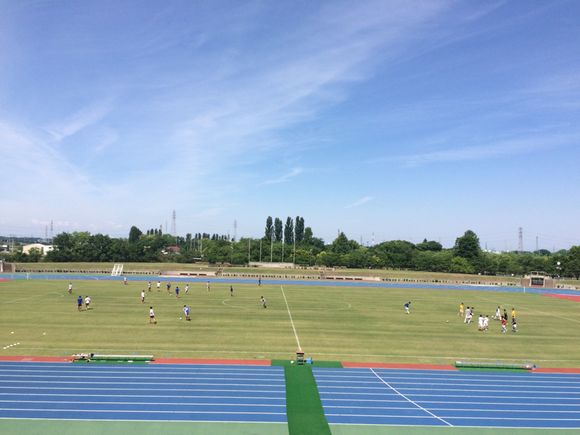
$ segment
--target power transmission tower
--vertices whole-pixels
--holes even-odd
[[[520,227],[518,229],[518,250],[521,254],[523,251],[523,229],[524,228]]]
[[[171,228],[172,234],[175,238],[176,234],[177,236],[176,231],[176,212],[177,211],[173,210],[172,215],[172,226]]]

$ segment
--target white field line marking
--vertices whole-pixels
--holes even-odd
[[[294,333],[298,348],[301,352],[301,347],[299,339],[293,320],[287,299],[284,291],[283,286],[280,286],[285,302],[293,331]]]
[[[449,426],[453,426],[452,424],[434,414],[421,406],[401,393],[384,380],[371,368],[371,372],[384,384],[396,393],[417,407],[430,415],[444,423]]]
[[[108,371],[90,370],[90,369],[74,371],[69,369],[61,370],[8,370],[0,369],[0,376],[20,376],[24,374],[28,376],[37,376],[32,373],[38,373],[52,375],[58,375],[61,373],[67,374],[74,373],[80,373],[84,375],[89,374],[99,374],[103,376],[110,377],[113,375],[119,374],[128,376],[133,375],[137,377],[145,375],[157,375],[161,374],[165,375],[194,376],[201,376],[205,379],[213,377],[214,378],[218,375],[222,375],[221,379],[230,376],[238,376],[243,375],[244,379],[255,377],[262,379],[265,377],[270,377],[283,379],[282,373],[262,373],[258,372],[254,373],[250,371],[236,373],[216,372],[169,372],[161,370],[159,371]]]

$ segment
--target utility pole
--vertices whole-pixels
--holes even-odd
[[[262,260],[262,239],[260,239],[259,248],[259,261],[261,264]]]
[[[523,251],[523,229],[524,228],[520,227],[518,229],[518,250],[521,254]]]
[[[248,265],[251,261],[251,238],[248,238]]]

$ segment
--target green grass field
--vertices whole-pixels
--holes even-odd
[[[164,288],[147,292],[145,305],[140,302],[140,293],[146,283],[131,282],[126,287],[119,282],[95,281],[75,281],[73,295],[67,294],[67,281],[16,280],[0,283],[0,355],[37,355],[68,356],[79,352],[152,354],[158,357],[271,359],[292,359],[297,344],[280,286],[234,285],[235,294],[230,298],[228,285],[213,284],[209,294],[202,283],[193,284],[187,296],[183,291],[180,298],[167,294]],[[520,293],[341,287],[288,286],[284,289],[300,343],[307,355],[317,360],[448,364],[460,360],[504,361],[531,362],[544,367],[580,367],[580,307],[576,302]],[[517,308],[520,332],[501,335],[498,321],[491,321],[489,333],[478,332],[475,324],[466,327],[456,315],[460,301],[476,308],[476,315],[480,313],[492,315],[497,306]],[[77,312],[76,299],[78,294],[92,296],[92,310]],[[192,321],[180,320],[185,302],[191,307]],[[148,308],[154,306],[158,320],[158,325],[149,325]],[[404,315],[403,304],[408,300],[412,301],[412,315]],[[262,294],[268,299],[268,309],[263,309],[258,301]]]

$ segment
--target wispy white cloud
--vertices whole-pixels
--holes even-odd
[[[267,185],[283,183],[287,182],[299,175],[303,173],[304,171],[302,168],[298,167],[297,168],[293,168],[290,172],[283,175],[277,178],[271,179],[266,181],[261,184],[266,185]]]
[[[451,148],[435,151],[382,158],[378,160],[385,161],[394,161],[399,162],[405,167],[415,167],[438,163],[466,161],[478,161],[529,153],[565,146],[576,144],[580,135],[545,135],[541,136],[533,136],[517,139],[500,140],[483,145]]]
[[[97,123],[103,119],[111,111],[113,102],[110,98],[109,100],[101,101],[84,108],[64,119],[47,126],[45,129],[57,143],[68,137],[72,136],[88,127]]]
[[[345,206],[344,208],[346,209],[358,207],[363,205],[373,200],[375,198],[371,196],[365,196],[357,200],[352,203]]]

